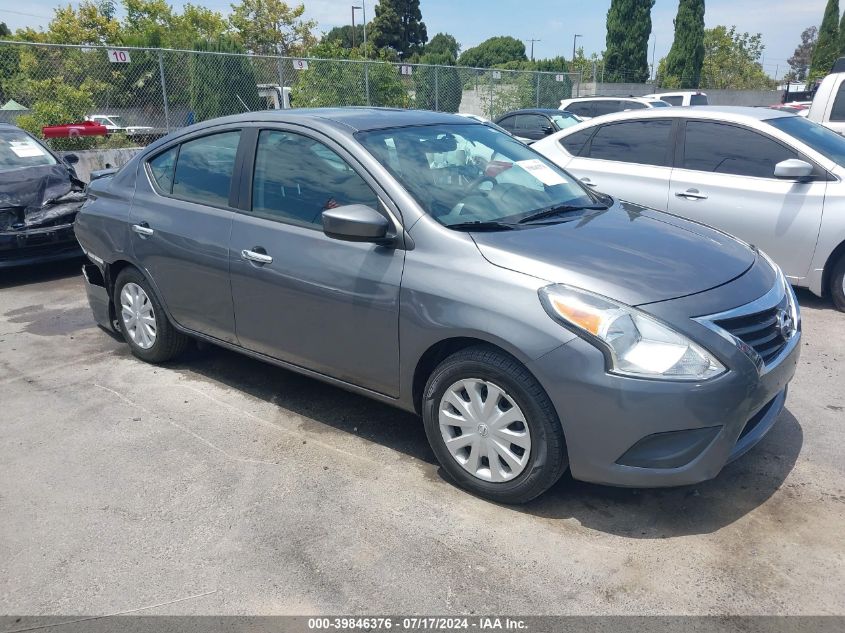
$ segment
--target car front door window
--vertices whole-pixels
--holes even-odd
[[[741,127],[720,123],[700,121],[687,121],[685,129],[684,148],[681,167],[690,170],[764,178],[774,178],[775,165],[781,161],[799,157],[796,152],[760,133]]]

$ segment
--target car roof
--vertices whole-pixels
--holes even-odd
[[[582,97],[575,97],[563,100],[565,102],[585,101],[594,100],[611,100],[648,101],[652,101],[656,99],[646,97],[628,96],[586,96]]]
[[[559,109],[553,108],[526,108],[522,109],[509,111],[501,115],[497,118],[503,118],[506,116],[517,114],[528,114],[535,113],[551,115],[552,114],[559,115],[565,112]]]
[[[356,107],[331,107],[329,108],[298,108],[279,110],[267,110],[248,112],[210,120],[192,126],[190,130],[195,131],[208,127],[243,122],[303,123],[316,120],[334,127],[342,127],[349,131],[364,131],[409,126],[445,124],[481,124],[473,119],[449,113],[443,113],[421,110],[409,110],[394,108]]]
[[[670,108],[659,108],[632,110],[604,115],[592,119],[585,123],[596,124],[625,120],[645,118],[665,118],[670,117],[708,119],[741,122],[751,119],[759,121],[783,117],[794,116],[793,114],[763,107],[723,106],[674,106]],[[588,125],[580,124],[578,129],[582,129]],[[566,130],[572,130],[575,126]]]

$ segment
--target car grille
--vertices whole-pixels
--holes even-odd
[[[786,297],[779,304],[771,308],[751,314],[714,321],[716,325],[722,328],[753,349],[767,365],[778,356],[788,342],[781,332],[778,315],[783,311],[789,312],[789,308]]]

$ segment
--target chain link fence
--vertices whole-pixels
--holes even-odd
[[[42,126],[72,123],[89,117],[114,128],[107,138],[57,138],[49,141],[55,149],[82,149],[92,147],[118,147],[143,144],[179,127],[225,115],[289,105],[293,107],[357,106],[383,106],[476,114],[492,119],[510,110],[532,107],[558,108],[561,100],[579,95],[580,74],[391,63],[367,60],[307,59],[200,51],[42,44],[4,41],[0,43],[0,121],[16,123],[40,137]]]

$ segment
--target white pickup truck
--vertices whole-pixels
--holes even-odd
[[[822,81],[814,96],[807,116],[808,120],[819,123],[840,134],[845,135],[845,71],[845,58],[841,58],[834,66],[833,73],[826,76]]]

